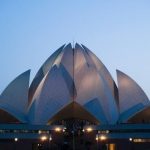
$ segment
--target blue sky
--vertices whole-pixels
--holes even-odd
[[[103,62],[109,70],[116,82],[116,69],[121,70],[136,80],[141,86],[150,98],[150,8],[150,0],[73,0],[22,0],[1,0],[0,3],[0,66],[1,70],[0,77],[0,92],[2,92],[7,85],[17,76],[28,69],[31,69],[31,80],[39,68],[46,59],[58,48],[65,43],[72,42],[74,41],[85,45],[95,53]]]

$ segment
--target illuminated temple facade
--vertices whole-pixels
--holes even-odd
[[[30,70],[23,73],[13,80],[0,95],[0,123],[21,123],[35,125],[42,125],[51,124],[59,120],[63,120],[71,118],[86,120],[94,124],[111,125],[126,123],[150,123],[150,101],[144,92],[138,84],[126,74],[118,70],[117,71],[117,85],[114,81],[108,70],[95,54],[85,46],[76,43],[74,47],[70,44],[62,46],[49,57],[40,68],[30,85],[29,86],[30,74]]]

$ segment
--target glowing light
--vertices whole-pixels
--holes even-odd
[[[85,132],[84,128],[82,131]]]
[[[107,139],[107,137],[103,135],[101,135],[100,137],[100,141],[101,140],[103,141]]]
[[[18,138],[13,139],[15,140],[16,143],[18,140]]]
[[[134,139],[134,142],[137,143],[145,142],[147,140],[143,139]]]
[[[109,132],[109,130],[106,130],[107,135]]]
[[[50,141],[52,141],[52,137],[50,135],[49,140]]]
[[[63,128],[63,132],[67,131],[66,130],[66,128]]]
[[[98,135],[96,135],[96,141],[100,140],[99,139]]]
[[[130,138],[129,137],[129,141],[132,141],[134,139]]]
[[[60,132],[61,130],[61,128],[57,127],[55,129],[56,132]]]
[[[40,134],[43,132],[40,130],[37,132]]]
[[[88,131],[86,132],[92,132],[94,130],[90,127],[89,126],[86,130]]]
[[[47,140],[47,136],[42,136],[41,139],[43,141]]]

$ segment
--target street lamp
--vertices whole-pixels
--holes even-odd
[[[43,135],[42,137],[41,135],[41,141],[46,141],[48,139],[47,136]]]
[[[49,141],[52,141],[52,136],[50,134]]]
[[[61,128],[60,127],[56,127],[55,130],[55,132],[60,132],[61,130]]]
[[[97,133],[95,140],[96,139],[97,142],[99,139],[98,135]]]
[[[85,130],[88,132],[92,132],[93,130],[93,128],[91,127],[89,127]]]
[[[95,138],[97,142],[97,149],[99,149],[99,140],[103,146],[104,145],[106,140],[107,140],[107,136],[103,134],[98,134],[100,133],[96,134],[96,138]]]
[[[17,142],[18,140],[18,138],[15,138],[14,141]]]
[[[102,141],[104,141],[108,138],[104,135],[102,135],[98,138]]]

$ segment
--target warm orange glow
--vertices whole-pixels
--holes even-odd
[[[41,139],[43,141],[47,140],[47,136],[42,136]]]
[[[100,141],[101,140],[103,141],[107,139],[107,137],[103,135],[101,135],[100,137]]]
[[[116,149],[116,145],[114,144],[109,144],[109,150],[115,150]]]
[[[55,129],[56,132],[60,132],[61,130],[61,128],[57,127]]]
[[[89,126],[86,130],[88,131],[86,132],[92,132],[94,130],[90,127]]]

